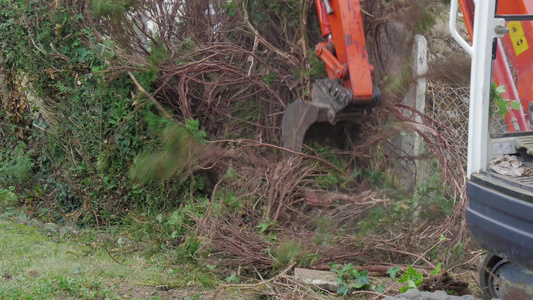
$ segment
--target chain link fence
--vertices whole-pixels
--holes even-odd
[[[470,90],[469,86],[454,86],[443,83],[430,81],[427,86],[426,113],[430,116],[438,120],[452,131],[453,138],[460,152],[462,164],[466,166],[467,157],[468,135],[469,96]],[[490,134],[508,133],[506,121],[496,114],[490,118]]]
[[[469,107],[468,103],[469,95],[469,86],[459,87],[437,82],[430,81],[427,86],[426,101],[426,113],[439,121],[445,126],[451,129],[452,138],[454,139],[460,153],[462,164],[466,167],[468,138],[468,121]]]

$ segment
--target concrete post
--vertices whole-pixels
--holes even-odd
[[[412,64],[413,72],[417,79],[415,83],[410,86],[402,102],[407,105],[414,108],[420,112],[425,113],[426,90],[426,80],[425,75],[428,69],[427,60],[427,41],[423,35],[415,35],[414,40],[412,54],[413,60]],[[413,156],[418,156],[424,153],[424,143],[422,138],[414,131],[410,131],[401,137],[401,141],[400,146],[402,151],[407,154]],[[428,177],[428,169],[427,164],[423,161],[416,160],[415,165],[417,177],[413,178],[415,187],[421,185]],[[420,116],[411,114],[408,109],[403,112],[408,116],[414,116],[413,120],[418,123],[422,121]],[[411,186],[413,182],[405,182],[404,184]]]

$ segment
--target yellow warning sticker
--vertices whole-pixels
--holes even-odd
[[[524,31],[520,21],[511,21],[507,23],[507,27],[510,29],[510,36],[515,52],[516,56],[518,56],[524,52],[529,49],[528,43],[524,33]]]

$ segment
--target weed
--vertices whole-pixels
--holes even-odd
[[[331,265],[331,272],[337,273],[337,277],[336,281],[338,285],[337,294],[345,296],[352,289],[367,289],[371,287],[371,283],[367,275],[368,271],[363,271],[359,272],[355,267],[355,266],[350,263],[342,265],[336,264]]]
[[[299,266],[306,266],[308,267],[313,265],[317,258],[317,256],[306,252],[303,248],[300,242],[299,243],[291,240],[280,243],[274,254],[275,262],[274,267],[279,269],[293,263],[297,262]]]
[[[404,283],[404,286],[399,291],[403,293],[410,289],[416,289],[421,283],[423,278],[423,274],[419,272],[415,269],[409,266],[406,272],[404,272],[402,276],[397,282]]]
[[[421,1],[418,1],[419,17],[417,25],[416,23],[416,28],[418,32],[418,33],[422,33],[426,32],[434,26],[436,22],[435,18],[427,8],[427,4]]]
[[[396,275],[399,271],[399,267],[395,266],[397,267],[392,267],[388,269],[386,273],[389,274],[390,278],[392,279],[396,278]]]
[[[0,188],[0,207],[7,207],[15,205],[18,201],[18,197],[17,196],[14,192],[14,188],[15,187],[11,186],[6,189],[4,189]]]
[[[323,78],[327,77],[327,73],[326,68],[324,63],[316,54],[315,50],[311,48],[308,52],[308,53],[310,68],[308,69],[303,70],[303,72],[299,72],[298,75],[300,74],[305,77],[309,76],[312,81]]]
[[[317,234],[314,239],[314,243],[318,245],[325,246],[330,245],[333,241],[333,235],[330,233],[334,230],[332,230],[332,221],[330,217],[328,216],[323,216],[313,220],[313,224],[316,228]]]
[[[423,220],[436,220],[450,215],[453,211],[454,201],[449,192],[449,186],[442,185],[442,173],[437,172],[426,179],[425,183],[418,187],[411,193],[400,192],[391,188],[394,185],[390,182],[386,185],[382,184],[380,190],[388,196],[392,201],[391,205],[387,207],[376,207],[369,210],[368,216],[358,223],[359,233],[364,236],[370,232],[381,234],[397,228],[399,224],[406,222],[410,222],[414,223]],[[369,170],[363,173],[366,182],[372,183],[381,180],[386,181],[387,175],[381,172]],[[438,161],[434,161],[432,167],[439,169]]]
[[[185,300],[201,300],[202,298],[202,297],[201,293],[198,292],[196,293],[191,297],[186,297]]]
[[[453,211],[453,199],[448,199],[445,195],[447,187],[442,184],[442,175],[437,172],[428,178],[426,182],[415,190],[410,205],[412,210],[417,211],[421,211],[420,218],[433,220],[443,213],[446,215],[450,215]],[[439,168],[436,162],[434,162],[435,167]]]
[[[3,161],[0,165],[0,184],[5,186],[12,185],[21,184],[27,181],[32,174],[31,171],[34,165],[33,160],[30,156],[32,151],[27,151],[27,146],[22,142],[18,142],[14,148],[10,149],[8,148],[0,152],[0,161]]]
[[[237,276],[236,272],[232,272],[232,274],[230,276],[226,278],[226,282],[231,283],[240,283],[241,279],[239,276]]]
[[[134,2],[133,0],[121,0],[115,1],[97,0],[93,0],[92,3],[93,10],[97,15],[106,16],[112,16],[117,17],[123,15],[129,8]]]
[[[409,86],[411,82],[411,72],[409,68],[408,67],[404,67],[400,72],[393,77],[392,76],[392,81],[389,86],[390,90],[393,94],[401,95]]]
[[[275,259],[276,257],[276,263],[278,267],[282,267],[290,264],[295,262],[301,254],[300,252],[301,248],[301,244],[297,242],[293,241],[288,241],[280,244],[276,252]]]
[[[451,261],[459,261],[464,258],[466,252],[465,249],[465,243],[462,242],[457,244],[452,248],[447,250],[451,257],[450,256]]]
[[[379,293],[381,294],[385,291],[385,287],[386,288],[384,284],[378,284],[378,285],[374,287],[374,290]]]
[[[226,1],[223,5],[222,3],[222,8],[227,12],[230,17],[232,17],[235,15],[236,11],[236,5],[234,1],[230,0],[226,0]]]
[[[270,227],[276,224],[277,223],[268,220],[264,222],[259,222],[257,226],[257,229],[258,227],[260,233],[264,233],[268,231]]]
[[[146,181],[155,179],[160,180],[168,180],[175,175],[185,174],[184,179],[188,178],[185,172],[189,172],[195,160],[201,157],[201,146],[205,141],[205,132],[198,128],[199,124],[197,120],[190,120],[183,124],[175,123],[161,118],[157,119],[152,114],[148,114],[150,119],[149,123],[159,136],[160,144],[160,151],[146,150],[137,157],[134,165],[130,172],[131,177],[135,180],[140,181]]]
[[[495,114],[499,115],[503,120],[508,112],[510,107],[515,110],[521,110],[521,105],[519,100],[513,100],[505,99],[501,96],[506,92],[505,86],[502,85],[498,86],[494,82],[491,84],[490,97],[493,103],[490,107],[490,115]]]
[[[434,276],[440,274],[442,270],[441,271],[442,265],[442,263],[439,263],[434,270],[433,270],[429,273]]]
[[[397,279],[399,283],[403,283],[404,285],[400,290],[401,293],[403,293],[410,289],[416,289],[421,283],[423,279],[423,274],[410,266],[409,266],[407,270],[403,273],[401,278]],[[429,273],[434,276],[441,274],[442,270],[442,263],[440,263],[435,267],[436,268]],[[396,267],[394,268],[390,268],[387,272],[392,278],[396,278],[396,274],[400,268]]]

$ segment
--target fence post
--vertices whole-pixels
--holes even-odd
[[[425,37],[417,34],[414,38],[413,48],[412,52],[413,56],[413,60],[412,64],[413,72],[416,78],[416,82],[410,86],[402,102],[422,113],[425,113],[426,97],[426,87],[427,85],[425,76],[428,68],[427,61],[427,41]],[[408,155],[416,157],[423,154],[425,145],[423,140],[416,132],[412,131],[402,136],[400,146],[402,151]],[[429,176],[428,163],[423,160],[415,159],[414,165],[416,176],[411,183],[405,182],[403,183],[412,186],[421,186]],[[419,115],[415,115],[413,121],[421,124],[422,120]],[[405,115],[412,115],[409,111],[405,111]]]

